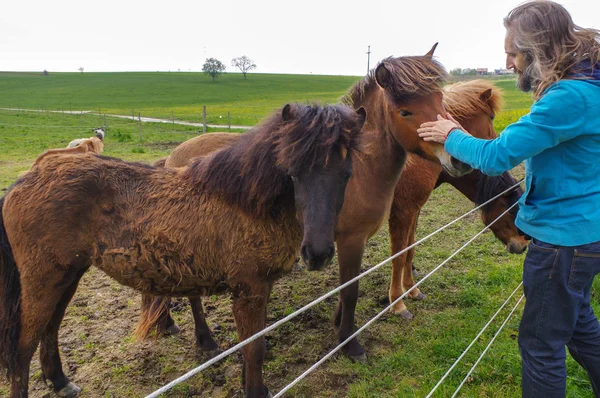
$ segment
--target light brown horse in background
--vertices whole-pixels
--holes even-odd
[[[313,106],[287,105],[226,149],[196,160],[190,166],[178,169],[160,168],[84,153],[45,157],[16,183],[0,201],[0,368],[6,369],[10,381],[12,398],[27,398],[31,358],[39,344],[42,374],[59,396],[71,398],[79,395],[80,389],[67,378],[62,369],[58,345],[58,331],[67,307],[84,273],[94,265],[122,284],[152,295],[194,297],[229,292],[232,296],[232,308],[240,340],[245,339],[266,327],[267,302],[274,281],[292,268],[299,251],[309,269],[322,269],[334,255],[334,230],[337,216],[342,208],[345,188],[352,173],[352,160],[360,149],[360,131],[367,116],[363,109],[354,110],[345,106]],[[243,347],[245,394],[253,398],[270,396],[263,382],[264,337]]]
[[[435,188],[445,181],[454,186],[469,199],[479,205],[514,185],[517,181],[507,173],[497,177],[486,176],[478,170],[458,178],[447,175],[437,163],[409,154],[406,166],[401,175],[395,191],[389,221],[391,252],[397,253],[414,243],[418,217],[421,209]],[[456,119],[475,137],[486,139],[493,139],[497,137],[493,124],[494,117],[502,109],[502,92],[490,82],[485,80],[474,80],[450,85],[444,87],[444,107]],[[394,301],[415,284],[412,271],[412,266],[415,250],[413,248],[394,259],[389,294],[390,302]],[[527,241],[520,235],[514,223],[516,214],[516,207],[514,212],[508,213],[490,227],[497,238],[505,244],[509,252],[520,254],[527,248]],[[483,222],[488,225],[516,202],[523,192],[519,188],[506,194],[483,208],[481,213]],[[406,319],[412,319],[412,315],[407,309],[404,303],[401,299],[391,310]],[[417,287],[409,293],[408,297],[415,299],[426,298]]]
[[[355,108],[364,107],[367,111],[367,120],[362,132],[366,142],[367,151],[357,156],[353,164],[353,175],[348,184],[344,204],[336,225],[336,240],[341,284],[358,275],[366,242],[387,222],[395,188],[409,151],[437,163],[454,175],[461,175],[471,171],[469,167],[449,157],[441,145],[437,147],[426,146],[415,132],[423,121],[436,119],[437,114],[443,114],[442,97],[442,86],[447,76],[443,67],[432,58],[433,49],[426,56],[387,58],[364,78],[351,87],[341,101]],[[358,294],[358,282],[341,291],[339,303],[334,318],[334,324],[341,342],[355,331],[354,315]],[[345,354],[352,358],[362,360],[366,358],[364,350],[357,339],[353,339],[343,349]],[[207,344],[207,333],[197,333],[197,343],[203,349],[217,346],[211,338]],[[155,305],[156,310],[162,309],[164,315],[164,306]],[[176,164],[187,164],[185,159]]]

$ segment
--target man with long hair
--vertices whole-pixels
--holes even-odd
[[[423,139],[443,143],[450,154],[487,174],[497,175],[525,161],[526,177],[526,193],[520,198],[517,225],[531,241],[524,263],[523,280],[526,302],[519,330],[519,344],[522,360],[522,396],[527,397],[564,397],[566,389],[566,346],[575,360],[587,370],[596,397],[600,397],[600,325],[590,305],[590,291],[595,275],[600,273],[600,31],[576,26],[566,8],[554,2],[537,0],[524,3],[512,10],[505,19],[507,67],[516,70],[519,89],[533,94],[534,102],[529,113],[505,129],[498,139],[490,141],[473,138],[449,116],[422,125],[418,133]]]

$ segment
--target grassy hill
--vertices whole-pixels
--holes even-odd
[[[288,102],[302,102],[311,101],[334,102],[359,78],[346,76],[290,75],[266,74],[249,74],[246,81],[241,74],[223,74],[213,82],[211,78],[201,73],[174,72],[148,73],[135,72],[123,73],[52,73],[47,76],[35,73],[19,73],[1,72],[0,77],[0,107],[59,110],[88,110],[111,114],[131,115],[132,111],[143,116],[171,118],[174,113],[176,118],[192,121],[201,121],[203,105],[207,107],[207,123],[220,123],[231,111],[231,124],[253,125],[271,111],[284,105]]]

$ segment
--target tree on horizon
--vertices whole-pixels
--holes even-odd
[[[202,71],[207,74],[211,76],[213,80],[226,70],[225,65],[220,61],[215,58],[207,58],[204,64],[203,63]]]
[[[232,61],[232,65],[235,67],[239,68],[243,74],[245,80],[247,73],[251,70],[256,69],[256,64],[249,58],[245,55],[242,55],[244,56],[233,58]]]

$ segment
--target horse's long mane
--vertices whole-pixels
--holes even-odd
[[[323,106],[293,104],[290,109],[290,117],[287,121],[281,116],[285,109],[274,113],[260,124],[245,134],[231,146],[208,156],[194,160],[184,174],[195,185],[204,191],[219,195],[230,204],[236,205],[258,218],[276,214],[286,206],[294,206],[293,200],[281,200],[282,196],[289,196],[293,198],[293,186],[291,176],[303,170],[309,170],[316,166],[325,166],[333,152],[340,152],[343,158],[358,149],[359,144],[356,138],[358,115],[351,109],[342,105]]]
[[[448,85],[443,88],[444,95],[443,100],[444,105],[447,111],[457,119],[466,120],[482,113],[489,114],[491,110],[496,114],[501,111],[503,105],[502,90],[489,81],[479,79],[464,82],[460,82]],[[480,94],[491,88],[491,97],[486,101],[482,101]]]
[[[447,80],[448,75],[444,67],[430,56],[405,56],[395,58],[389,57],[381,61],[378,65],[384,65],[389,72],[393,80],[389,87],[390,93],[395,100],[402,101],[410,100],[414,98],[441,91],[441,86]],[[340,98],[340,102],[355,107],[363,105],[369,93],[373,90],[379,88],[375,75],[376,68],[370,71],[365,77],[353,85],[346,94]]]
[[[490,199],[506,190],[517,183],[517,180],[507,172],[503,172],[500,176],[489,176],[481,173],[477,184],[477,194],[475,200],[476,205],[480,205]],[[523,193],[522,187],[517,187],[506,194],[508,199],[511,204],[519,200]],[[515,206],[511,209],[511,213],[516,214],[518,207]]]

